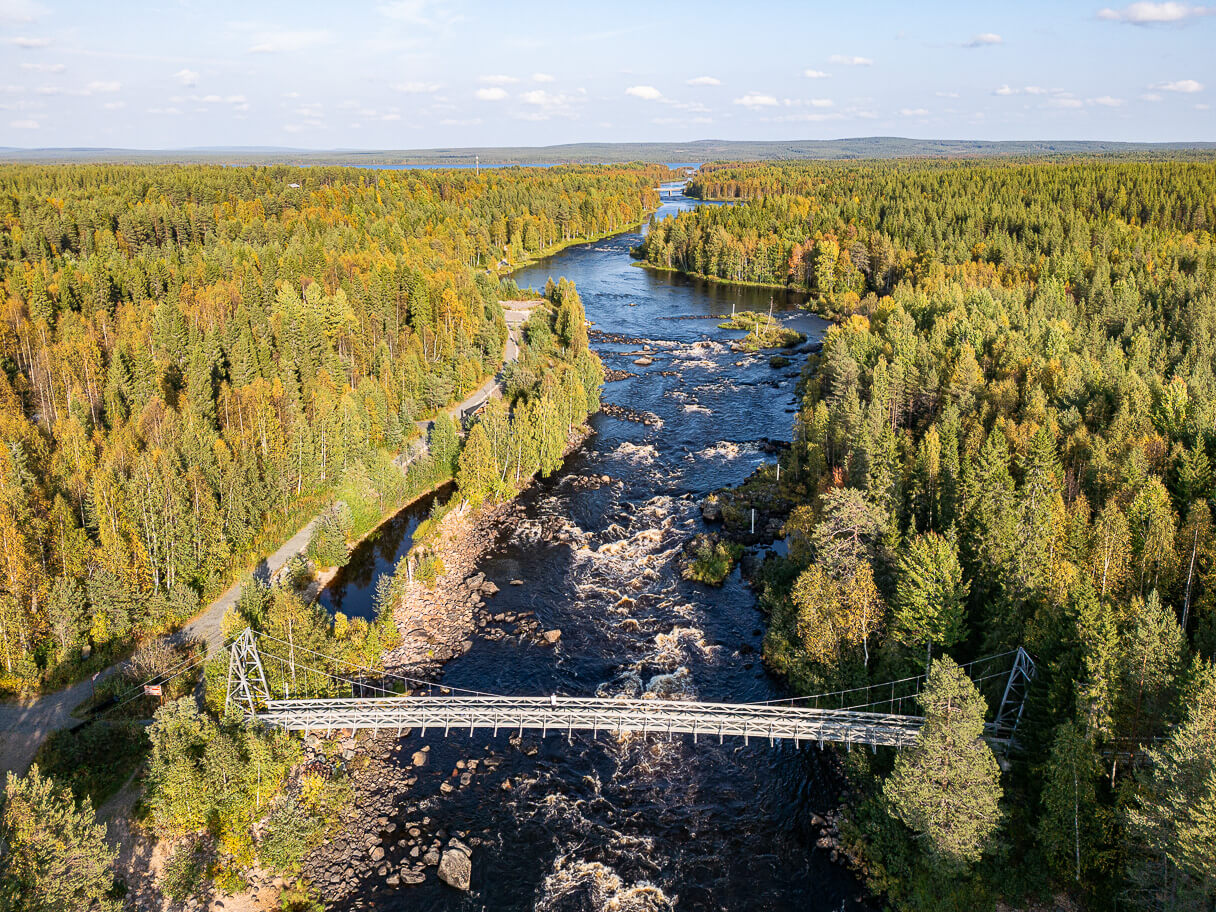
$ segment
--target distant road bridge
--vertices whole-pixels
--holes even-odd
[[[539,730],[542,734],[579,732],[652,735],[693,735],[693,739],[734,737],[815,743],[865,744],[901,748],[913,745],[924,719],[901,710],[915,705],[915,692],[924,676],[812,697],[761,703],[730,704],[676,700],[550,696],[510,697],[469,691],[457,694],[439,685],[359,667],[349,674],[318,668],[318,659],[332,665],[333,659],[247,628],[230,646],[227,705],[264,724],[292,731],[372,730],[454,732]],[[976,682],[993,681],[1001,697],[985,733],[991,742],[1007,742],[1015,730],[1035,665],[1022,648],[968,664],[973,667],[999,660],[1001,670],[980,676]],[[863,705],[843,706],[847,702],[865,699]],[[839,700],[841,707],[818,705]],[[259,650],[259,638],[269,649]]]

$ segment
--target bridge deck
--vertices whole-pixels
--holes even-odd
[[[392,698],[271,700],[256,715],[262,723],[290,730],[377,729],[451,729],[536,730],[547,732],[599,731],[716,737],[728,736],[774,740],[823,741],[902,747],[913,745],[922,722],[921,717],[842,710],[825,710],[779,705],[757,706],[680,701],[559,697],[417,697]]]

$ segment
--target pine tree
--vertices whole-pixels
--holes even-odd
[[[8,772],[0,825],[0,910],[16,912],[104,912],[117,909],[119,904],[107,896],[113,884],[113,865],[118,851],[105,842],[106,826],[94,822],[94,810],[87,800],[78,806],[68,787],[57,787],[53,780],[42,776],[36,764],[24,778]]]
[[[966,869],[983,855],[1000,823],[1000,771],[988,745],[982,739],[986,703],[962,669],[947,656],[935,661],[919,700],[924,710],[924,722],[913,748],[898,755],[894,769],[884,784],[883,793],[894,814],[924,840],[930,860],[945,874]]]

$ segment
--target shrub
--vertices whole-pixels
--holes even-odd
[[[442,559],[429,550],[419,555],[415,576],[429,588],[433,588],[439,577],[446,570]]]
[[[182,902],[196,894],[201,886],[206,872],[206,858],[200,840],[189,838],[175,845],[172,853],[161,869],[158,884],[163,893],[175,902]]]
[[[310,814],[302,804],[288,797],[278,802],[266,821],[259,847],[259,857],[262,863],[284,874],[295,872],[304,856],[315,844],[324,827],[321,819]]]
[[[721,586],[744,550],[740,544],[722,541],[713,536],[699,535],[690,543],[685,561],[681,569],[682,576],[686,579],[704,583],[715,586]]]
[[[106,722],[98,721],[70,730],[63,729],[52,733],[39,750],[36,761],[44,772],[70,788],[77,799],[89,798],[95,806],[99,806],[122,787],[135,769],[141,764],[149,749],[149,744],[144,726],[136,722]]]
[[[346,529],[339,510],[331,509],[324,513],[318,521],[307,549],[307,554],[318,566],[329,567],[342,567],[349,561],[350,549],[346,540]]]

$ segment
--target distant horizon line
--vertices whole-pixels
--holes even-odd
[[[700,139],[683,141],[609,142],[590,141],[530,146],[438,146],[426,148],[318,148],[250,145],[149,148],[92,146],[0,147],[0,162],[19,164],[107,163],[114,164],[153,164],[314,165],[370,167],[429,167],[486,165],[616,164],[634,161],[686,164],[718,160],[845,160],[968,157],[1059,157],[1071,155],[1199,153],[1216,153],[1216,140],[1164,140],[1154,141],[1035,139],[1007,140],[927,139],[893,136],[860,136],[835,139],[773,140]]]
[[[515,144],[493,145],[448,145],[405,147],[323,147],[268,145],[199,145],[154,147],[86,145],[38,146],[0,145],[0,152],[42,152],[61,151],[84,152],[208,152],[227,151],[371,154],[476,150],[550,149],[585,146],[677,146],[715,144],[747,144],[760,145],[791,144],[804,145],[875,141],[893,141],[917,143],[960,143],[980,145],[1021,144],[1043,144],[1161,146],[1216,147],[1216,140],[1167,139],[1152,140],[1050,138],[984,139],[961,137],[915,137],[892,134],[872,134],[817,139],[801,138],[773,139],[728,139],[709,137],[687,140],[578,140],[566,142],[531,145]]]

